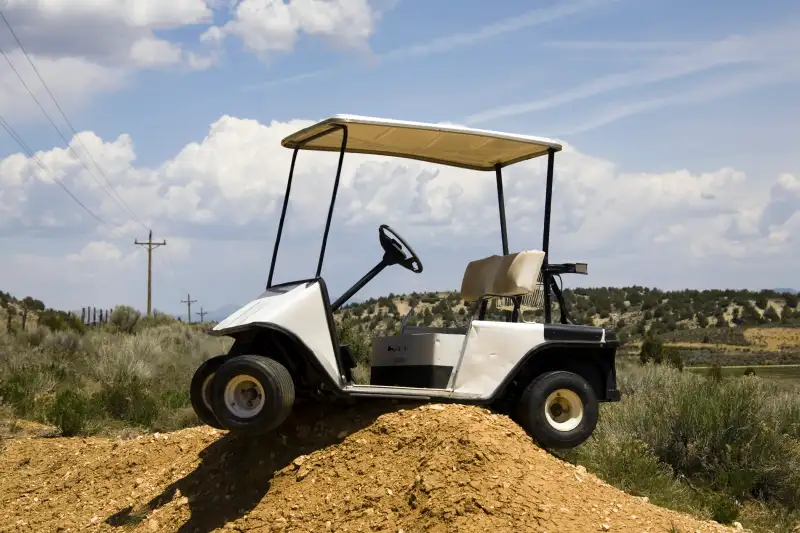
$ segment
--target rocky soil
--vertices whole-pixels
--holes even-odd
[[[710,532],[734,531],[713,522],[705,522],[649,504],[646,499],[628,495],[606,484],[584,470],[564,462],[534,446],[528,436],[512,421],[482,408],[457,405],[406,406],[369,402],[356,407],[299,408],[279,434],[257,437],[233,437],[205,426],[129,439],[24,437],[4,440],[0,452],[0,532],[156,531],[183,532],[238,531],[327,532],[534,532]]]

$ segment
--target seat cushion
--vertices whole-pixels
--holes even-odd
[[[466,268],[461,287],[461,296],[466,301],[474,301],[486,297],[507,297],[520,296],[531,293],[537,288],[539,274],[546,254],[540,250],[526,250],[514,254],[504,255],[495,255],[470,262]]]

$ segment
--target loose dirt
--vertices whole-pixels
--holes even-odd
[[[276,436],[235,437],[205,426],[129,439],[28,437],[5,440],[0,451],[0,532],[135,531],[209,532],[216,531],[368,532],[582,532],[586,531],[657,532],[733,531],[712,522],[704,522],[661,508],[609,486],[580,467],[574,467],[535,447],[528,436],[511,420],[478,407],[455,405],[400,406],[369,402],[357,407],[308,407],[299,409]]]

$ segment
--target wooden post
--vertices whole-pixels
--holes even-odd
[[[198,301],[196,300],[191,300],[190,296],[191,295],[187,293],[187,300],[181,300],[181,303],[187,303],[188,319],[188,323],[191,323],[191,303],[194,303]]]
[[[152,231],[150,229],[148,241],[142,242],[135,240],[135,244],[138,245],[146,246],[148,251],[148,264],[147,287],[147,316],[151,315],[152,309],[152,250],[157,247],[166,245],[166,241],[158,242],[152,242]]]

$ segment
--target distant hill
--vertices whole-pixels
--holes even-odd
[[[693,290],[667,291],[637,286],[617,288],[587,288],[565,289],[564,295],[571,318],[575,323],[590,324],[614,328],[623,340],[634,341],[649,333],[671,338],[681,331],[681,339],[691,330],[709,330],[709,335],[699,331],[691,336],[702,340],[706,335],[716,339],[721,333],[718,328],[743,328],[757,326],[781,325],[791,327],[800,326],[797,291],[784,289],[755,291],[741,290]],[[408,325],[442,326],[449,327],[466,325],[471,306],[466,305],[456,290],[386,296],[349,303],[336,312],[336,320],[347,330],[359,329],[369,335],[398,331],[402,321],[412,307],[414,311],[408,318]],[[25,306],[34,313],[44,312],[44,303],[31,297],[19,299],[0,291],[0,315],[17,317]],[[240,308],[238,304],[230,304],[208,312],[205,317],[205,322],[219,322]],[[488,307],[489,316],[502,319],[511,309],[506,301],[496,298]],[[542,309],[523,305],[523,320],[528,321],[542,321]],[[554,319],[559,319],[558,305],[554,302]],[[193,307],[193,323],[199,319]]]
[[[724,327],[775,325],[800,326],[800,311],[797,307],[799,297],[794,293],[765,290],[758,292],[743,290],[692,290],[670,291],[634,286],[619,288],[580,288],[563,290],[570,316],[574,322],[615,328],[622,338],[632,340],[640,339],[645,333],[666,334],[680,330],[705,329]],[[368,331],[392,330],[399,331],[400,322],[412,306],[416,311],[408,318],[408,324],[452,327],[466,324],[467,316],[470,310],[456,291],[444,291],[389,296],[346,305],[337,313],[339,320]],[[506,301],[497,299],[489,307],[489,317],[503,317],[510,309]],[[523,316],[526,321],[542,321],[542,310],[523,306]],[[558,306],[554,303],[554,318],[558,317]]]
[[[794,289],[788,288],[777,288],[773,290],[778,293],[783,293],[796,294],[800,293],[800,291]]]

